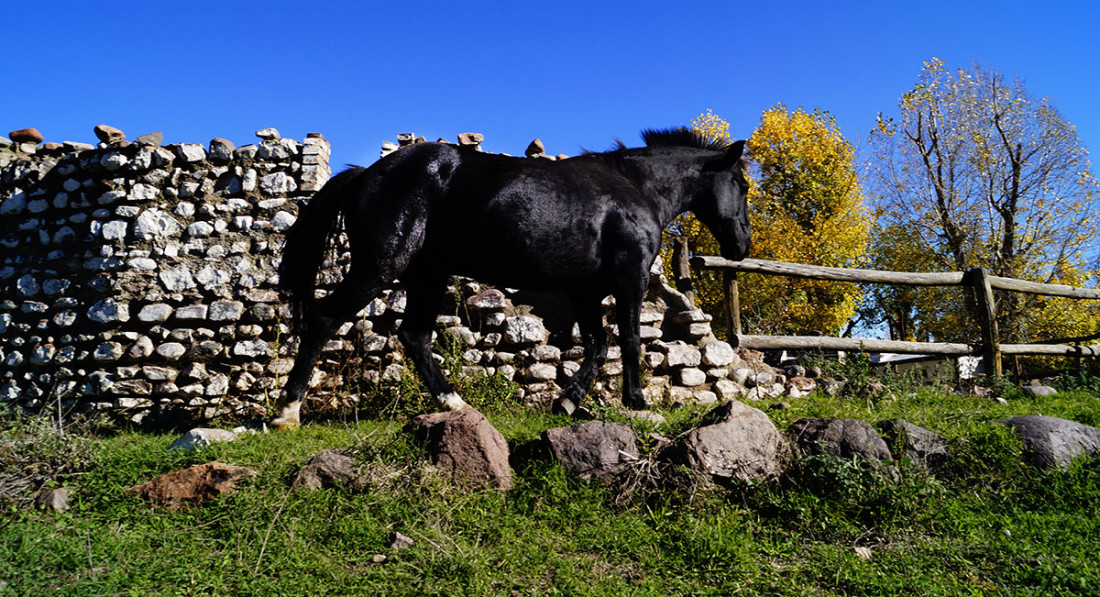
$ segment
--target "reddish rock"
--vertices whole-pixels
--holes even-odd
[[[9,139],[15,143],[32,143],[36,144],[41,143],[44,139],[43,135],[35,128],[25,128],[23,129],[14,130],[9,133]]]
[[[459,144],[465,146],[471,146],[478,145],[484,141],[484,134],[468,132],[459,134],[458,137]]]
[[[434,464],[441,470],[449,474],[457,484],[472,487],[490,484],[502,490],[510,489],[513,484],[512,473],[508,463],[509,449],[503,437],[479,411],[468,408],[457,411],[426,414],[415,417],[410,425],[419,440],[425,443]]]
[[[124,492],[126,496],[141,495],[158,506],[171,510],[178,510],[188,505],[200,505],[219,496],[231,493],[237,489],[243,480],[257,474],[251,469],[229,465],[219,462],[211,462],[161,476],[149,482],[134,487]]]
[[[125,134],[121,130],[111,126],[103,124],[101,124],[94,127],[94,133],[99,140],[104,143],[113,143],[125,139]]]

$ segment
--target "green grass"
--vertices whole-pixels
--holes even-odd
[[[800,474],[782,483],[707,490],[691,486],[634,492],[575,481],[555,464],[536,458],[516,465],[516,487],[510,492],[456,490],[431,473],[417,447],[401,429],[406,418],[308,424],[298,432],[248,436],[192,454],[169,453],[164,449],[177,435],[126,431],[89,437],[51,435],[47,426],[17,420],[3,426],[4,438],[37,437],[43,475],[76,489],[68,513],[45,512],[7,501],[0,517],[0,595],[322,595],[326,594],[461,595],[675,595],[867,595],[1100,594],[1100,458],[1082,460],[1068,470],[1040,471],[1023,462],[1020,443],[995,419],[1038,412],[1094,425],[1100,422],[1100,398],[1084,392],[998,404],[989,400],[905,387],[875,401],[814,395],[768,413],[781,429],[801,417],[853,417],[872,423],[899,416],[949,437],[954,455],[934,476],[898,462],[894,477],[854,464],[816,458],[799,463]],[[122,492],[155,476],[212,459],[253,468],[259,473],[236,494],[180,513],[160,510]],[[289,479],[314,453],[333,447],[350,448],[370,472],[371,488],[357,495],[338,490],[290,492]],[[492,398],[481,407],[518,453],[529,453],[541,430],[568,423],[565,419],[514,407]],[[693,426],[704,411],[689,409],[665,413],[670,423],[655,429],[671,435]],[[414,538],[415,546],[395,553],[387,547],[392,530]],[[872,559],[860,559],[854,547],[870,547]]]

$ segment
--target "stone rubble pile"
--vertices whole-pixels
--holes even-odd
[[[264,416],[293,362],[295,345],[276,287],[283,233],[295,222],[298,209],[330,178],[328,141],[314,133],[301,142],[281,137],[276,129],[257,130],[258,143],[237,147],[229,140],[163,145],[155,132],[129,143],[121,130],[104,125],[95,128],[99,144],[42,143],[40,134],[14,130],[0,155],[0,404],[37,412],[50,403],[67,410],[100,410],[140,423],[177,423],[230,415],[240,418]],[[484,286],[472,280],[456,280],[451,292],[454,308],[438,317],[438,360],[469,375],[500,375],[519,384],[521,399],[544,406],[580,366],[579,333],[562,298]],[[734,398],[751,401],[806,395],[817,386],[800,371],[780,372],[764,364],[760,352],[736,349],[712,336],[710,318],[663,280],[656,265],[642,316],[643,366],[648,400],[658,404],[710,403]],[[306,410],[343,409],[382,384],[395,384],[411,377],[394,334],[404,312],[404,292],[395,285],[372,302],[327,345],[311,385]],[[617,399],[622,366],[612,316],[606,325],[612,345],[593,390],[606,401]],[[320,279],[323,289],[337,283],[349,256],[337,249]],[[478,147],[484,137],[468,132],[459,142]],[[540,142],[528,149],[534,157],[546,156]],[[420,141],[411,134],[398,136],[402,145]]]

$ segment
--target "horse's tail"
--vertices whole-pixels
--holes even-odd
[[[279,287],[290,308],[292,323],[295,329],[300,329],[310,307],[315,300],[314,293],[317,275],[322,266],[332,238],[338,233],[341,227],[341,216],[346,196],[345,187],[365,169],[354,167],[339,174],[328,181],[300,211],[297,221],[287,232],[279,270]]]

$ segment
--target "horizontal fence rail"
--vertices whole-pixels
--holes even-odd
[[[734,261],[714,256],[696,256],[691,259],[691,265],[698,269],[723,270],[727,275],[726,298],[730,340],[740,346],[760,350],[823,350],[881,352],[908,354],[979,355],[984,357],[989,372],[996,377],[1002,375],[1001,355],[1036,355],[1086,357],[1100,356],[1100,345],[1036,344],[1000,344],[997,338],[997,323],[992,290],[1000,290],[1078,299],[1100,300],[1100,290],[1063,285],[1039,283],[989,275],[984,269],[976,268],[962,272],[904,272],[830,267],[752,259]],[[960,343],[912,342],[866,338],[841,338],[825,336],[777,336],[747,335],[741,333],[739,299],[736,274],[742,272],[829,281],[917,286],[966,286],[974,293],[983,340],[977,345]]]

